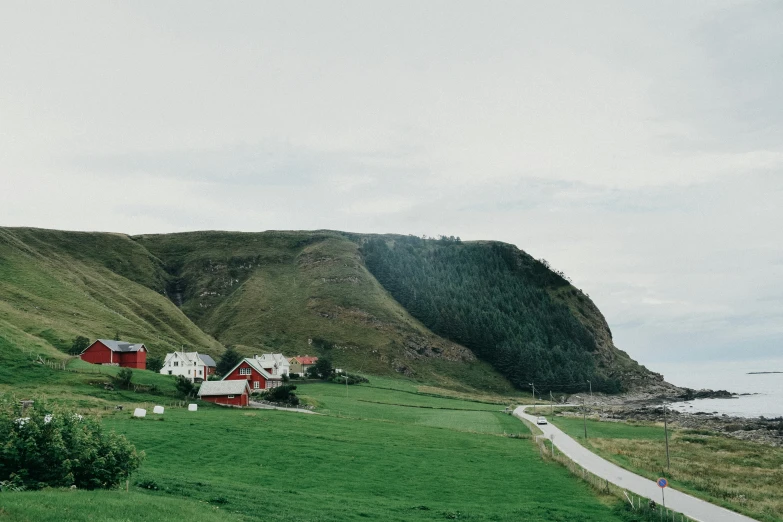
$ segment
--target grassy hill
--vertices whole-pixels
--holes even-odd
[[[68,232],[20,228],[0,228],[0,336],[13,346],[59,358],[77,335],[145,342],[154,356],[185,346],[218,357],[228,344],[247,355],[264,351],[329,356],[337,367],[378,375],[402,375],[453,389],[478,389],[507,394],[533,380],[541,384],[566,383],[555,391],[577,391],[591,379],[594,388],[610,391],[624,384],[660,380],[614,347],[606,321],[588,297],[563,278],[515,247],[493,242],[464,243],[395,236],[358,235],[331,231],[274,231],[258,233],[200,232],[129,237],[121,234]]]
[[[170,276],[167,293],[199,327],[225,344],[234,345],[247,355],[262,350],[281,351],[287,354],[316,354],[330,357],[336,366],[379,375],[401,374],[454,387],[473,387],[506,393],[511,390],[509,383],[467,349],[437,336],[415,319],[387,293],[364,265],[358,244],[333,231],[243,233],[211,232],[140,236],[133,239],[161,261]]]
[[[0,228],[0,337],[10,344],[53,357],[62,357],[76,336],[114,338],[118,334],[122,339],[144,342],[153,354],[161,354],[184,345],[217,355],[223,351],[222,345],[201,330],[162,293],[166,275],[158,261],[129,237],[116,234],[64,232],[34,229]]]

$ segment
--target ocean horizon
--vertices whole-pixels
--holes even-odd
[[[716,361],[703,363],[691,362],[661,364],[650,369],[663,374],[666,381],[678,386],[699,389],[726,390],[739,395],[735,398],[727,399],[699,399],[672,403],[671,407],[681,412],[688,413],[700,412],[741,417],[759,417],[774,418],[783,416],[783,373],[769,373],[773,372],[783,372],[783,359],[768,359],[766,360]]]

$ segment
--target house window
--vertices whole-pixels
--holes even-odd
[[[228,395],[229,400],[230,399],[232,399],[236,396],[232,395]]]
[[[253,384],[254,389],[259,389],[260,386],[259,381],[254,381]]]
[[[169,375],[172,375],[172,371],[170,369],[168,372]]]
[[[192,374],[191,373],[191,370],[188,370],[188,375]]]
[[[239,370],[239,374],[242,375],[251,375],[251,369],[246,367],[244,368],[240,368]]]
[[[198,371],[198,375],[202,375],[202,371],[200,368]]]
[[[178,362],[174,361],[176,362],[173,363],[175,367],[178,366]]]

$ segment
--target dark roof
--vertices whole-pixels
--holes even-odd
[[[111,340],[101,339],[96,342],[100,342],[106,346],[112,351],[117,352],[136,352],[143,348],[146,349],[142,343],[135,344],[122,341]]]
[[[212,357],[208,355],[204,354],[199,354],[199,358],[203,361],[205,365],[212,367],[216,367],[216,363]]]
[[[248,380],[222,380],[220,381],[206,381],[202,383],[198,393],[199,396],[233,395],[244,394],[249,388]]]

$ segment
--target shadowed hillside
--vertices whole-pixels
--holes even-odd
[[[500,392],[510,390],[509,383],[465,348],[435,335],[414,318],[389,295],[365,267],[356,243],[336,231],[243,233],[209,232],[139,236],[134,239],[163,262],[169,277],[168,294],[196,324],[225,344],[235,345],[246,355],[261,350],[281,351],[286,354],[307,353],[330,357],[336,366],[376,374],[402,374],[455,387],[465,384]]]
[[[352,236],[361,242],[366,264],[376,277],[402,305],[436,333],[469,348],[481,359],[489,362],[518,388],[526,389],[534,382],[539,390],[569,393],[589,388],[613,394],[640,381],[661,379],[641,367],[613,345],[609,328],[600,312],[585,294],[571,285],[564,275],[550,270],[546,263],[537,260],[512,245],[496,242],[462,242],[458,238],[424,239],[412,236],[387,235],[383,236]]]

